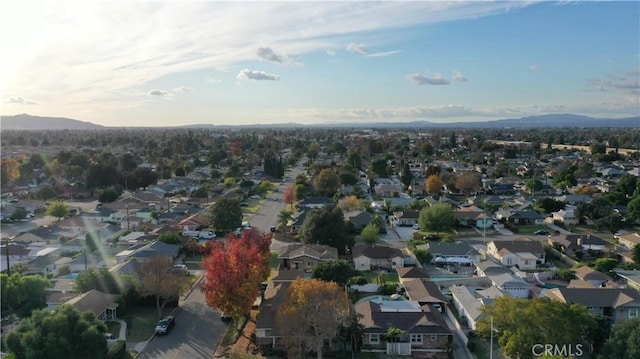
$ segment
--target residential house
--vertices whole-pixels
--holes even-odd
[[[580,267],[575,270],[575,276],[579,279],[584,281],[590,284],[595,287],[604,287],[606,282],[613,280],[609,276],[588,266],[584,266]]]
[[[419,211],[400,211],[393,213],[393,221],[399,226],[412,226],[418,223],[419,217]]]
[[[591,200],[591,196],[584,194],[565,194],[558,196],[554,197],[554,200],[566,203],[569,205],[576,205],[579,203],[589,203]]]
[[[376,184],[374,187],[374,191],[376,195],[384,197],[396,197],[403,192],[403,188],[402,184],[394,183],[389,184]]]
[[[615,322],[619,322],[626,319],[636,318],[640,317],[640,293],[630,288],[555,288],[541,291],[541,295],[564,303],[573,304],[580,304],[586,306],[589,312],[595,316],[603,316],[611,318]]]
[[[437,283],[427,279],[417,278],[405,279],[403,282],[403,286],[405,293],[411,301],[418,302],[421,306],[428,305],[432,306],[442,313],[444,314],[448,301],[441,292]]]
[[[487,246],[487,254],[506,266],[515,266],[521,270],[536,269],[538,265],[545,263],[545,251],[543,245],[539,242],[525,237],[518,240],[507,240],[491,241]]]
[[[631,233],[618,236],[618,243],[623,246],[627,248],[633,250],[636,245],[640,245],[640,233],[636,232],[635,233]]]
[[[0,245],[0,272],[5,272],[9,266],[15,265],[19,263],[25,263],[34,258],[30,255],[32,251],[25,246],[26,245],[10,242],[7,244]]]
[[[338,252],[336,248],[325,245],[315,244],[306,244],[297,243],[286,246],[278,257],[280,264],[279,269],[289,269],[302,270],[307,272],[311,272],[317,267],[319,263],[338,259]]]
[[[499,274],[491,274],[487,276],[497,288],[515,298],[528,298],[530,293],[531,286],[524,280],[518,277],[511,273],[501,273]]]
[[[413,279],[428,279],[432,277],[430,275],[423,267],[405,267],[397,268],[396,271],[398,274],[399,279],[401,284],[403,284],[407,281]]]
[[[142,264],[136,259],[134,258],[125,262],[116,264],[116,265],[109,268],[109,272],[115,275],[132,275],[137,277],[141,274],[142,268]]]
[[[576,206],[568,206],[556,212],[551,212],[552,216],[554,222],[558,221],[566,225],[573,225],[578,223],[578,219],[575,215]]]
[[[376,296],[375,299],[363,300],[355,305],[355,309],[359,317],[359,321],[362,328],[362,351],[381,351],[386,354],[410,355],[422,352],[430,354],[432,358],[448,358],[447,351],[452,341],[452,334],[445,322],[441,313],[428,306],[422,306],[415,301],[382,299]],[[391,341],[385,336],[389,326],[396,328],[406,333]]]
[[[609,244],[604,240],[590,233],[587,234],[562,234],[548,237],[547,242],[555,248],[559,247],[561,252],[567,255],[576,255],[579,259],[590,252],[592,256],[597,253],[601,254],[609,250]]]
[[[624,270],[615,268],[614,270],[618,276],[622,278],[623,282],[630,288],[632,288],[640,292],[640,270]]]
[[[355,269],[360,271],[375,270],[385,270],[389,271],[404,267],[404,255],[400,249],[379,245],[357,245],[352,248],[352,253]]]
[[[544,225],[544,217],[540,215],[537,211],[530,209],[515,210],[509,209],[504,209],[496,212],[496,218],[500,220],[504,219],[508,222],[515,225]]]
[[[358,210],[356,211],[345,212],[344,215],[346,221],[351,224],[352,228],[356,231],[359,232],[365,227],[370,224],[373,218],[373,215],[366,211]]]
[[[466,206],[461,208],[455,209],[454,216],[459,223],[464,226],[471,226],[476,225],[477,221],[487,217],[485,212],[481,209],[475,206]]]
[[[450,196],[432,195],[433,196],[428,196],[424,198],[424,201],[430,206],[436,204],[447,204],[451,206],[452,208],[456,208],[460,206],[460,202],[456,199]]]
[[[491,275],[499,274],[504,273],[511,273],[511,269],[507,268],[499,263],[492,260],[487,260],[475,263],[474,264],[478,276],[483,277],[487,277]]]
[[[198,230],[203,227],[206,227],[208,224],[205,220],[196,214],[195,214],[179,222],[179,225],[181,232],[190,231],[194,231]]]
[[[42,274],[45,276],[57,276],[59,268],[56,263],[60,257],[58,248],[48,247],[38,251],[35,258],[28,262],[29,268],[24,274]]]
[[[299,207],[312,208],[322,208],[326,206],[332,206],[335,204],[333,200],[333,199],[325,197],[308,197],[298,202]]]
[[[450,243],[432,242],[428,243],[428,248],[433,257],[432,261],[437,262],[438,258],[442,258],[447,263],[459,263],[463,264],[470,263],[476,263],[480,261],[480,253],[467,242],[458,241],[454,243]],[[464,258],[465,260],[460,260]]]
[[[150,243],[134,245],[130,248],[122,251],[116,254],[116,263],[122,263],[134,258],[141,262],[143,262],[148,259],[159,256],[169,258],[173,260],[177,257],[180,247],[181,246],[169,244],[159,241],[155,241]]]
[[[508,295],[498,288],[494,286],[484,289],[471,286],[461,286],[455,285],[451,287],[452,302],[455,308],[457,309],[460,319],[464,321],[471,330],[477,330],[477,322],[486,315],[482,310],[483,307],[491,305],[495,299],[501,296]]]
[[[92,290],[77,296],[69,300],[65,304],[71,305],[81,312],[91,311],[95,315],[97,319],[105,321],[117,319],[117,307],[119,306],[118,301],[121,295],[115,294],[107,294],[93,288]]]

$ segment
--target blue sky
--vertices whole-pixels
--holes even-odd
[[[599,117],[637,116],[640,112],[640,6],[639,2],[423,2],[311,2],[113,1],[5,1],[0,4],[0,45],[5,56],[0,57],[0,113],[67,117],[109,126],[168,126],[202,123],[219,124],[365,122],[426,120],[434,122],[481,121],[551,113],[569,112]]]

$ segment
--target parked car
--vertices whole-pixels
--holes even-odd
[[[226,314],[227,313],[222,312],[221,315],[221,319],[223,322],[227,322],[231,321],[232,317],[231,316]]]
[[[548,231],[544,230],[538,230],[534,232],[534,234],[539,235],[548,235],[549,233]]]
[[[258,200],[262,198],[258,195],[253,195],[249,198],[254,199]]]
[[[159,335],[164,334],[168,334],[173,327],[175,326],[175,318],[172,316],[167,316],[159,321],[155,328],[155,333]]]
[[[424,235],[423,239],[433,241],[439,240],[441,237],[438,235],[430,234],[425,236]]]
[[[420,225],[416,223],[417,224],[413,224],[413,229],[416,230],[420,230]]]
[[[275,226],[271,226],[270,228],[270,232],[274,233],[276,232],[276,228]]]

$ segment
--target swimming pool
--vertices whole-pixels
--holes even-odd
[[[379,302],[386,301],[406,301],[406,299],[404,296],[400,295],[394,298],[389,297],[391,296],[377,295],[375,295],[371,296],[365,297],[357,301],[360,303],[367,301]]]
[[[63,276],[63,278],[68,279],[76,279],[78,277],[79,273],[73,273]]]

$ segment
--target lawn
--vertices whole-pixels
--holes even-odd
[[[533,225],[529,226],[530,225],[525,225],[521,226],[519,225],[517,226],[516,226],[518,235],[519,234],[534,234],[534,232],[540,230],[544,230],[548,232],[551,232],[548,227],[544,226]]]
[[[361,271],[360,274],[366,278],[368,283],[376,283],[376,278],[382,273],[385,279],[385,283],[398,283],[399,285],[399,278],[397,274],[397,273],[378,272],[372,271]]]
[[[485,340],[477,337],[473,337],[468,340],[475,349],[471,351],[477,359],[487,359],[491,358],[490,353],[491,346],[490,345],[489,340]],[[497,339],[494,338],[493,355],[493,359],[505,359],[505,357],[499,349]]]
[[[120,323],[116,322],[112,322],[108,321],[110,322],[105,322],[105,323],[107,327],[107,332],[112,334],[115,338],[118,338],[119,336],[120,327],[121,327]]]
[[[277,269],[279,266],[279,257],[278,259],[279,253],[280,252],[274,251],[271,252],[270,263],[270,267],[273,269]]]
[[[156,307],[148,306],[143,307],[139,306],[128,308],[125,319],[128,324],[127,342],[139,342],[148,340],[153,334],[157,323],[159,319],[157,309]],[[165,307],[163,311],[163,315],[169,315],[174,308],[167,308]]]

